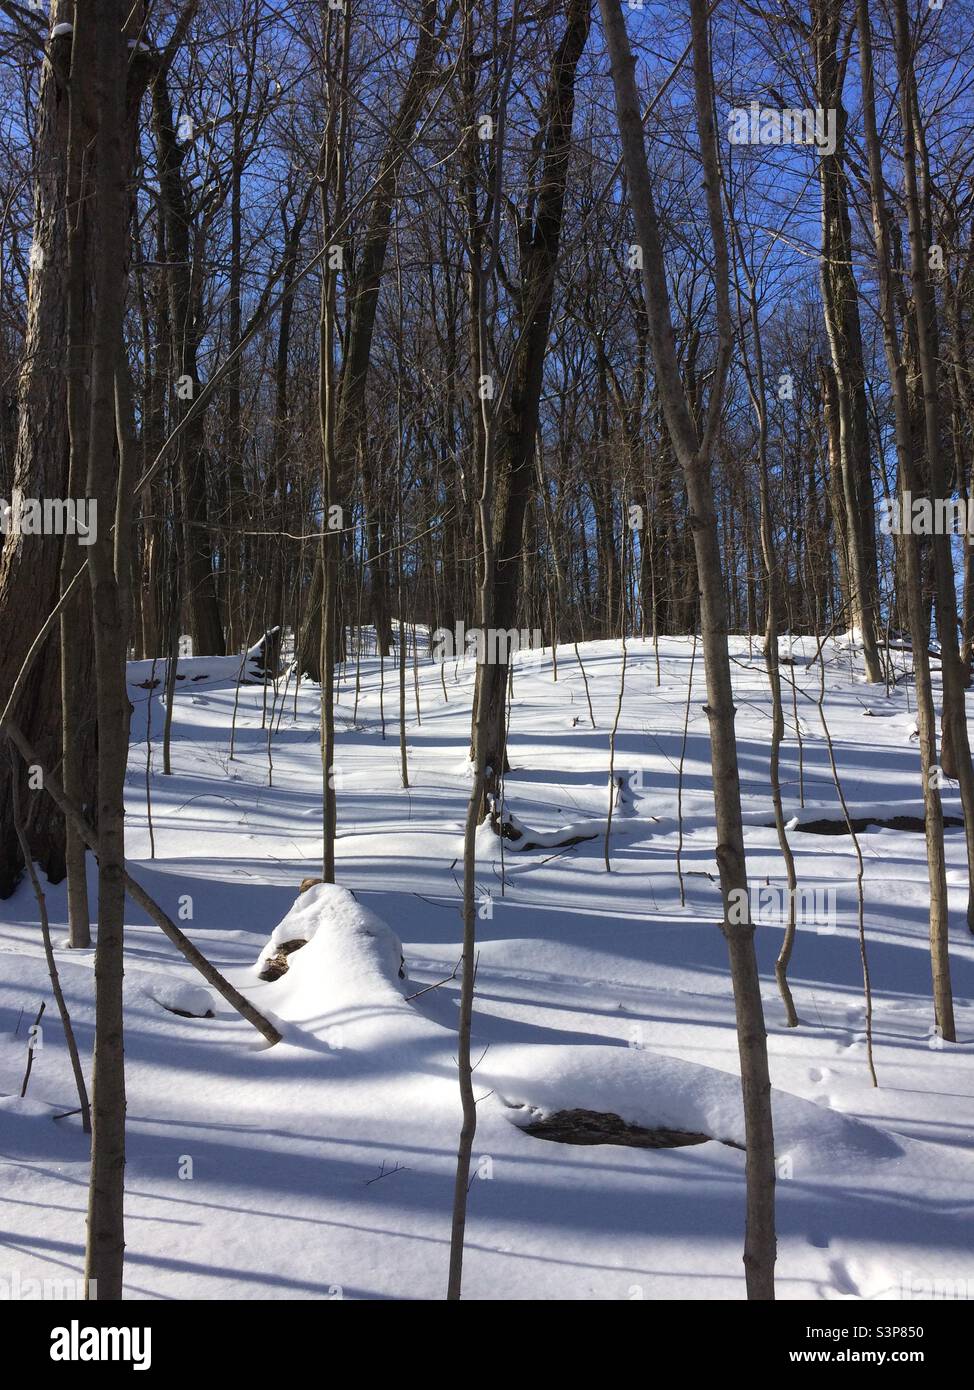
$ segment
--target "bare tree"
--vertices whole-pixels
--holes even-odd
[[[619,129],[638,241],[642,252],[642,275],[656,380],[667,428],[686,480],[700,587],[702,645],[706,677],[717,834],[717,858],[724,904],[723,930],[728,946],[735,998],[747,1143],[747,1218],[744,1259],[749,1299],[774,1298],[775,1229],[774,1216],[775,1164],[766,1035],[748,899],[734,721],[735,711],[727,643],[727,618],[711,470],[733,340],[729,285],[729,269],[713,111],[713,84],[706,0],[690,0],[695,109],[712,246],[717,320],[716,360],[705,419],[699,430],[685,392],[676,357],[662,243],[647,160],[634,73],[635,65],[618,0],[600,0],[615,92]]]

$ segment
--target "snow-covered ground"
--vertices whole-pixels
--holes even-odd
[[[268,1049],[133,907],[127,946],[127,1297],[170,1298],[443,1298],[459,1109],[455,1070],[461,845],[473,662],[440,668],[420,661],[421,724],[408,680],[409,789],[400,787],[395,664],[368,658],[343,684],[340,705],[338,888],[297,889],[319,870],[321,781],[316,687],[236,687],[231,666],[185,660],[176,693],[173,777],[161,775],[162,688],[145,689],[150,663],[133,664],[127,837],[132,871],[214,962],[282,1027],[284,1042]],[[467,1233],[464,1296],[487,1299],[742,1298],[743,1140],[732,998],[719,917],[702,659],[696,655],[682,795],[684,907],[677,875],[677,784],[692,641],[664,638],[657,658],[651,643],[631,640],[615,767],[627,786],[613,819],[610,874],[604,864],[608,750],[622,659],[618,641],[582,646],[597,727],[593,730],[576,654],[529,651],[516,658],[506,807],[543,847],[526,851],[480,836],[476,1043],[479,1122]],[[974,1295],[974,939],[966,932],[963,831],[947,830],[958,1044],[942,1043],[932,1026],[923,835],[873,828],[862,834],[878,1090],[867,1075],[853,847],[848,836],[791,831],[804,898],[790,975],[802,1026],[788,1030],[772,972],[782,933],[783,874],[769,798],[770,705],[759,644],[733,639],[740,763],[775,1099],[778,1162],[779,1298],[876,1299]],[[86,1156],[75,1105],[70,1068],[51,996],[30,887],[0,906],[0,1177],[4,1199],[0,1281],[79,1277],[83,1256]],[[862,684],[854,651],[826,645],[827,717],[851,814],[866,820],[920,814],[919,763],[907,680],[890,695]],[[807,824],[839,813],[817,706],[819,670],[809,638],[794,643],[802,769],[791,708],[782,768],[788,817]],[[669,1149],[558,1145],[523,1132],[530,1119],[573,1107],[611,1111],[631,1124],[701,1131],[714,1142]],[[58,965],[85,1058],[92,1047],[92,954],[58,948]],[[292,939],[306,940],[278,981],[260,982],[257,961]],[[43,999],[49,1000],[26,1101],[19,1100],[28,1030]],[[64,886],[47,891],[56,942],[65,938]],[[146,727],[151,730],[153,858],[146,809]],[[554,842],[577,833],[596,836],[560,850]]]

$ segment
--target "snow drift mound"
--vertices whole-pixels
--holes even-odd
[[[317,883],[302,893],[272,935],[253,968],[258,973],[287,945],[287,971],[273,982],[256,985],[255,1002],[285,1026],[288,1021],[327,1044],[328,1050],[355,1053],[364,1064],[367,1053],[386,1070],[393,1055],[399,1067],[407,1066],[412,1047],[417,1068],[426,1072],[431,1054],[438,1051],[452,1085],[455,1074],[455,1031],[426,1017],[408,1001],[399,939],[388,925],[341,886]],[[522,1131],[564,1111],[618,1116],[625,1126],[708,1137],[743,1149],[746,1142],[740,1079],[735,1074],[638,1048],[567,1043],[490,1045],[477,1068],[477,1080],[495,1094],[489,1106]],[[790,1158],[795,1170],[861,1170],[863,1163],[899,1159],[904,1150],[893,1136],[868,1124],[785,1092],[772,1091],[776,1156]]]
[[[143,987],[144,995],[170,1013],[189,1017],[212,1018],[215,1014],[214,998],[209,989],[194,982],[156,974]]]
[[[404,973],[401,943],[385,922],[358,902],[350,891],[337,885],[320,883],[311,887],[301,894],[285,917],[272,933],[254,967],[259,971],[285,945],[300,941],[312,947],[291,963],[291,969],[297,968],[299,978],[304,982],[316,974],[316,965],[326,966],[328,991],[331,1001],[352,1004],[366,1002],[374,995],[386,995],[391,989],[401,999],[399,981]]]
[[[400,942],[393,931],[377,915],[360,904],[349,890],[333,884],[316,884],[302,893],[272,934],[253,968],[258,975],[288,945],[286,974],[259,987],[268,993],[258,995],[260,1006],[282,1019],[297,1023],[336,1045],[334,1030],[339,1024],[343,1030],[342,1047],[354,1040],[363,1044],[383,1041],[382,1030],[371,1026],[381,1023],[387,1032],[416,1015],[404,999],[404,968]]]
[[[562,1112],[580,1110],[617,1115],[629,1126],[701,1134],[743,1149],[745,1134],[740,1079],[717,1069],[633,1048],[593,1045],[543,1045],[491,1048],[478,1070],[477,1077],[491,1085],[504,1103],[518,1113],[509,1117],[520,1129]],[[898,1158],[903,1150],[888,1134],[860,1121],[783,1092],[772,1091],[776,1156],[802,1156],[805,1161],[860,1164],[864,1161]]]

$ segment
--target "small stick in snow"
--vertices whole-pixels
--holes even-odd
[[[35,1046],[35,1040],[32,1036],[28,1043],[28,1051],[26,1067],[21,1092],[21,1098],[25,1098],[33,1063],[33,1057]],[[32,1032],[38,1028],[46,1007],[46,1002],[42,1002],[32,1028]]]
[[[401,1171],[411,1171],[404,1165],[402,1165],[397,1161],[393,1167],[387,1170],[385,1168],[385,1161],[383,1160],[378,1174],[372,1179],[366,1181],[365,1185],[370,1185],[384,1178],[395,1174]]]
[[[450,976],[447,977],[423,988],[415,993],[405,997],[406,1002],[410,1002],[420,997],[426,993],[436,989],[447,983],[455,980],[458,971],[462,962],[462,957],[458,959]]]
[[[51,984],[62,1025],[79,1099],[84,1134],[91,1134],[90,1105],[81,1060],[67,1005],[62,991],[53,948],[45,896],[34,864],[21,810],[19,785],[15,766],[12,781],[13,816],[15,829],[29,878],[36,898],[46,960]],[[30,1061],[24,1083],[24,1095],[30,1072]],[[11,764],[15,764],[16,755],[10,747]]]

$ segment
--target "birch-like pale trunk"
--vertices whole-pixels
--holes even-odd
[[[727,612],[712,477],[713,458],[733,340],[729,290],[730,277],[713,112],[713,83],[708,27],[708,7],[704,0],[690,0],[695,105],[708,219],[713,246],[717,336],[713,384],[699,431],[684,388],[677,358],[661,236],[646,155],[632,53],[619,0],[600,0],[615,92],[616,109],[637,239],[642,251],[642,275],[657,388],[668,431],[685,476],[700,589],[701,637],[706,679],[717,836],[716,852],[724,906],[723,930],[728,947],[735,1002],[746,1131],[747,1212],[744,1257],[748,1298],[774,1299],[775,1229],[775,1162],[766,1033],[752,926],[749,910],[731,912],[731,904],[745,905],[748,901],[732,686],[727,638]]]

